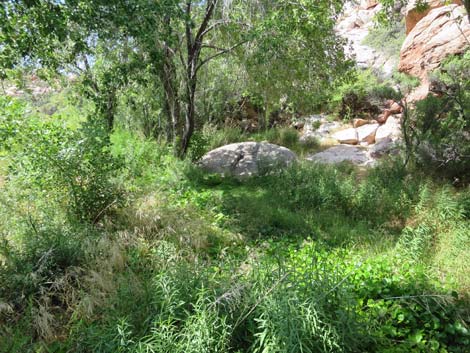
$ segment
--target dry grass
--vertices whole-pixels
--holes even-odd
[[[142,239],[150,245],[158,241],[163,240],[170,241],[177,244],[182,248],[189,248],[198,253],[205,252],[215,243],[232,243],[241,241],[239,235],[233,234],[216,226],[211,223],[209,215],[190,204],[182,205],[174,205],[170,199],[161,194],[152,193],[136,201],[134,205],[126,209],[120,216],[123,227],[128,234],[123,236],[129,239]]]

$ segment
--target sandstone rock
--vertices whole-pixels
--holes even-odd
[[[378,1],[376,0],[362,0],[361,3],[361,8],[367,10],[373,8],[378,5]]]
[[[425,82],[415,89],[407,96],[407,100],[409,103],[413,103],[419,101],[423,99],[428,95],[429,91],[429,83]]]
[[[369,120],[361,119],[353,119],[353,127],[356,128],[357,128],[370,123],[370,121]]]
[[[329,148],[322,152],[311,155],[306,158],[307,160],[316,162],[332,164],[337,163],[346,162],[350,162],[356,165],[366,165],[372,161],[369,156],[366,148],[356,146],[344,145],[338,145]]]
[[[223,146],[209,152],[203,156],[199,164],[207,172],[220,174],[223,176],[232,176],[241,179],[252,176],[258,175],[262,172],[285,167],[293,163],[296,159],[296,155],[288,149],[283,147],[265,142],[242,142]]]
[[[376,120],[379,124],[383,124],[386,123],[386,122],[391,114],[391,113],[390,109],[385,109],[383,113],[378,116]]]
[[[375,135],[375,143],[379,143],[388,138],[394,140],[398,139],[401,135],[401,128],[400,119],[393,116],[389,117],[386,123],[378,128]]]
[[[433,9],[441,7],[446,5],[446,1],[448,3],[450,2],[446,0],[430,0],[424,1],[427,3],[428,7],[422,11],[418,11],[417,6],[417,1],[413,0],[408,3],[405,10],[405,14],[406,34],[409,34],[419,21],[423,18]],[[462,5],[462,0],[455,0],[451,2],[458,5]]]
[[[365,142],[369,144],[373,144],[375,141],[375,136],[377,129],[380,126],[377,124],[368,124],[357,128],[358,141],[361,142]]]
[[[453,5],[449,5],[431,10],[424,18],[420,20],[406,38],[401,49],[399,67],[399,71],[406,73],[419,78],[424,82],[428,73],[438,67],[443,59],[449,55],[461,53],[469,46],[466,38],[470,38],[470,26],[469,21],[463,6]]]
[[[354,128],[348,128],[350,129],[341,130],[333,134],[332,137],[337,140],[338,140],[339,143],[345,144],[349,144],[354,145],[358,143],[358,134],[356,129]]]
[[[390,106],[390,110],[389,108],[391,114],[397,114],[401,113],[403,109],[400,105],[399,103],[395,102]]]
[[[335,121],[330,123],[324,116],[320,115],[315,115],[305,119],[305,123],[302,136],[300,138],[300,142],[308,142],[313,139],[322,140],[329,137],[332,132],[338,129],[342,126],[341,123]]]
[[[336,121],[331,122],[327,122],[321,123],[319,127],[315,129],[315,127],[309,124],[305,124],[304,131],[299,141],[302,143],[311,141],[312,139],[316,139],[320,141],[320,142],[324,139],[328,138],[332,132],[340,128],[342,124]]]

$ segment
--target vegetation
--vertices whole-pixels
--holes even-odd
[[[432,79],[431,89],[434,93],[418,103],[416,108],[406,122],[408,153],[416,156],[416,161],[421,168],[433,171],[438,175],[452,179],[457,183],[468,183],[470,176],[469,172],[470,168],[469,160],[470,150],[470,100],[469,93],[470,83],[468,79],[470,72],[470,52],[467,51],[464,55],[448,59],[441,69],[437,71]]]
[[[378,25],[371,30],[366,37],[363,42],[365,44],[381,52],[388,57],[395,58],[398,62],[400,50],[402,46],[405,39],[405,27],[403,22],[391,22],[386,26],[382,25]]]
[[[332,28],[341,6],[340,1],[114,1],[32,1],[4,1],[0,8],[0,69],[4,94],[0,98],[0,352],[169,352],[265,352],[412,352],[465,353],[470,345],[470,277],[465,264],[470,263],[470,199],[468,154],[469,88],[469,54],[449,59],[433,79],[434,94],[412,109],[405,105],[403,129],[405,145],[400,153],[383,158],[376,167],[365,170],[348,164],[322,165],[303,160],[275,173],[240,181],[203,172],[196,163],[206,151],[232,142],[265,140],[291,148],[301,156],[322,146],[300,144],[298,131],[289,125],[300,114],[318,113],[319,108],[341,118],[366,117],[387,98],[401,99],[401,94],[416,82],[399,74],[391,82],[375,77],[371,71],[351,71]],[[11,87],[23,88],[23,93],[5,94]],[[48,90],[39,94],[34,89],[43,84]],[[251,130],[241,125],[247,122],[256,127]],[[398,83],[402,93],[391,87]]]
[[[95,113],[105,120],[110,130],[114,127],[119,101],[123,98],[127,100],[129,107],[142,104],[147,129],[163,135],[174,144],[176,155],[185,156],[198,119],[196,106],[200,95],[224,76],[239,77],[247,82],[244,87],[236,86],[237,91],[246,89],[250,95],[261,96],[266,119],[284,96],[297,105],[320,104],[320,95],[335,84],[337,78],[342,78],[349,66],[342,49],[342,42],[335,34],[333,28],[343,1],[301,1],[257,2],[212,0],[200,2],[175,0],[119,2],[99,1],[43,1],[5,1],[0,9],[1,36],[0,65],[3,78],[22,60],[31,60],[48,70],[74,72],[80,75],[83,93],[95,103]],[[149,87],[157,102],[142,103],[135,97],[127,95],[128,89],[137,94],[148,94]],[[227,63],[220,60],[227,54],[233,54],[234,70],[230,72]],[[157,105],[165,119],[155,119],[150,110],[152,105]],[[212,61],[218,66],[206,68]],[[223,74],[218,71],[229,71]]]

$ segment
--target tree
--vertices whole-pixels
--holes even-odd
[[[113,129],[117,97],[133,81],[143,85],[150,80],[156,80],[163,93],[163,109],[167,118],[166,135],[175,144],[175,152],[182,157],[186,154],[195,128],[197,91],[202,68],[223,55],[237,52],[239,60],[253,82],[252,86],[266,93],[266,87],[291,88],[289,94],[314,87],[319,91],[330,84],[347,69],[341,43],[334,34],[333,25],[342,5],[342,1],[272,0],[242,1],[204,0],[121,0],[117,1],[99,0],[94,1],[76,0],[12,0],[3,2],[0,8],[0,74],[5,75],[6,69],[16,67],[19,63],[65,71],[74,70],[80,72],[85,93],[95,102],[96,109],[107,122],[109,129]],[[263,66],[264,80],[256,72]],[[278,85],[279,80],[286,80],[290,85]]]

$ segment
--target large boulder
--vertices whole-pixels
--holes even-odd
[[[433,9],[441,7],[451,2],[458,5],[462,5],[462,0],[455,0],[451,1],[445,0],[425,0],[427,7],[423,9],[418,9],[418,2],[415,0],[410,1],[406,7],[405,14],[406,34],[409,34],[419,21],[423,18]]]
[[[296,160],[296,155],[287,148],[265,142],[244,142],[226,145],[213,150],[204,155],[199,163],[204,170],[210,173],[215,173],[224,176],[230,176],[241,179],[252,176],[259,175],[263,172],[288,166]]]
[[[406,73],[419,78],[425,83],[427,80],[427,74],[438,67],[444,58],[449,55],[458,54],[464,52],[469,45],[467,40],[470,36],[470,26],[469,21],[463,6],[453,5],[448,5],[431,10],[426,16],[419,21],[406,38],[401,50],[400,56],[399,71]]]

